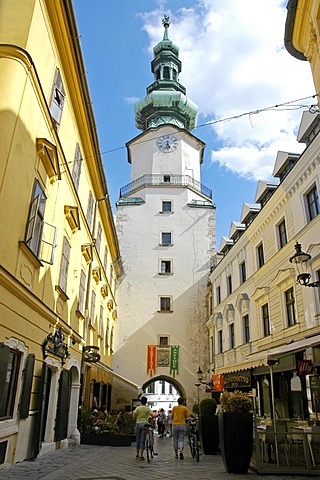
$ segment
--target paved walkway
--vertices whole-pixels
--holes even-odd
[[[227,480],[233,477],[225,472],[221,456],[215,456],[201,455],[199,463],[192,459],[187,444],[185,450],[185,460],[178,460],[174,458],[171,438],[156,439],[155,450],[158,454],[148,465],[147,459],[143,462],[135,459],[135,443],[130,447],[103,447],[83,445],[74,446],[67,449],[59,450],[39,458],[32,462],[23,462],[10,466],[3,466],[0,470],[0,479],[11,480],[25,479],[32,480],[138,480],[142,478],[149,480]],[[236,475],[236,480],[290,480],[294,479],[305,480],[311,477],[301,476],[293,476],[269,475],[261,476],[250,470],[247,475]]]

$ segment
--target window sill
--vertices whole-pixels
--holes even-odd
[[[18,243],[20,248],[36,268],[41,268],[39,267],[45,266],[43,264],[33,252],[30,248],[26,243],[25,241],[19,241]]]
[[[171,276],[174,274],[172,272],[166,273],[168,272],[159,272],[158,274],[162,276]]]
[[[56,284],[55,289],[61,298],[65,301],[69,300],[69,298],[66,294],[61,288],[58,284],[57,286]]]
[[[165,313],[163,314],[169,313],[173,313],[173,310],[159,310],[156,312],[161,313]]]
[[[175,213],[172,211],[159,211],[159,213],[165,215],[169,215]]]
[[[165,243],[166,244],[160,243],[159,246],[166,247],[173,246],[173,245],[171,242],[170,244],[168,243],[169,244]]]

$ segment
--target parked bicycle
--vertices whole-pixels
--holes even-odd
[[[152,426],[152,424],[146,422],[145,427],[145,450],[148,462],[150,463],[150,462],[154,455],[158,455],[154,452],[154,434]]]
[[[187,431],[188,437],[188,441],[192,458],[195,458],[197,462],[199,462],[200,456],[200,451],[199,432],[197,426],[196,420],[189,420],[188,423]]]

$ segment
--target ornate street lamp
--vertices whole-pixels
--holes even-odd
[[[301,244],[297,242],[295,246],[296,253],[290,258],[290,262],[293,263],[297,273],[297,280],[302,286],[315,287],[320,287],[320,281],[310,282],[311,276],[309,272],[309,262],[311,258],[311,255],[306,253],[302,251]]]

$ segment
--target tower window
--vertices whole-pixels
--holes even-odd
[[[162,204],[162,213],[171,213],[172,211],[172,202],[170,201],[163,201]]]
[[[163,68],[163,77],[165,80],[169,80],[170,78],[170,71],[169,66],[168,68],[167,66]]]
[[[167,246],[172,244],[172,237],[171,232],[162,232],[161,237],[161,245],[167,245]]]
[[[171,297],[160,297],[160,311],[163,312],[168,312],[172,311],[171,306]]]
[[[163,181],[166,183],[170,182],[171,180],[171,179],[170,175],[164,175],[163,177]]]

